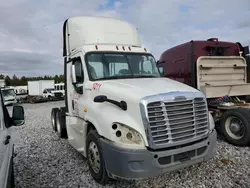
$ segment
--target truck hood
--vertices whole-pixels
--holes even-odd
[[[159,94],[173,92],[198,92],[198,90],[191,87],[182,83],[166,78],[142,78],[140,79],[127,79],[111,80],[99,81],[98,83],[102,85],[99,88],[99,92],[108,96],[107,97],[111,96],[117,99],[128,99],[128,98],[132,99],[139,100],[142,98],[147,96]]]
[[[139,78],[137,79],[128,79],[110,80],[106,80],[90,83],[89,87],[87,86],[86,90],[90,90],[93,102],[94,97],[100,95],[104,95],[113,100],[118,101],[116,102],[125,101],[127,104],[127,109],[125,113],[113,104],[103,103],[96,103],[90,107],[89,113],[92,109],[92,113],[96,113],[96,117],[100,116],[100,112],[100,108],[103,108],[103,113],[101,113],[104,116],[99,119],[105,120],[106,124],[110,125],[114,122],[119,122],[123,124],[131,127],[140,133],[143,137],[145,142],[147,139],[144,124],[141,117],[143,117],[140,104],[140,100],[145,97],[155,95],[154,100],[158,101],[162,100],[162,96],[157,94],[167,94],[173,92],[188,92],[192,94],[199,92],[200,96],[204,96],[201,92],[189,86],[173,80],[166,78]],[[100,124],[104,124],[101,121]],[[106,129],[102,131],[107,131]]]

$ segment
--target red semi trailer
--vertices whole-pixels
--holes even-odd
[[[202,41],[191,41],[171,48],[163,52],[157,64],[160,71],[163,76],[176,80],[191,86],[200,90],[206,95],[209,109],[213,115],[215,122],[219,123],[218,129],[225,137],[229,143],[240,146],[245,146],[250,144],[250,104],[246,102],[250,94],[250,71],[249,50],[248,46],[244,47],[238,42],[234,43],[232,42],[220,41],[216,38],[212,38]]]

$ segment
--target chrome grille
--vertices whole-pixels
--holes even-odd
[[[208,115],[206,102],[204,98],[195,98],[191,100],[180,101],[176,102],[153,102],[148,104],[147,107],[148,115],[149,127],[151,134],[153,143],[156,145],[171,143],[188,140],[189,139],[198,137],[206,135],[208,132]]]

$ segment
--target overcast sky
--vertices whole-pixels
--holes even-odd
[[[10,0],[8,1],[1,1],[0,8],[0,66],[2,74],[9,74],[11,77],[14,73],[18,76],[32,76],[62,74],[63,70],[62,47],[62,27],[64,20],[71,16],[82,16],[87,15],[113,17],[129,21],[137,27],[145,45],[153,54],[157,60],[163,51],[175,45],[195,39],[201,39],[202,40],[213,37],[217,37],[221,40],[225,40],[235,42],[240,42],[245,45],[250,45],[250,0],[211,0],[207,1],[197,0],[100,0],[45,0],[41,1],[35,0]]]

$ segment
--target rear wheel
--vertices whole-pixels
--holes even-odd
[[[108,182],[108,178],[109,179],[106,171],[105,162],[103,158],[102,150],[99,138],[99,136],[96,130],[92,130],[88,133],[86,146],[87,152],[87,160],[90,172],[95,181],[96,181],[100,184],[104,185]]]
[[[51,124],[54,131],[57,132],[57,127],[56,114],[59,110],[59,108],[52,108],[51,113]]]
[[[250,111],[249,109],[241,108],[236,108],[238,109],[234,109],[227,111],[222,115],[221,120],[221,125],[220,123],[222,133],[225,137],[228,142],[234,145],[239,146],[248,146],[250,143]]]

